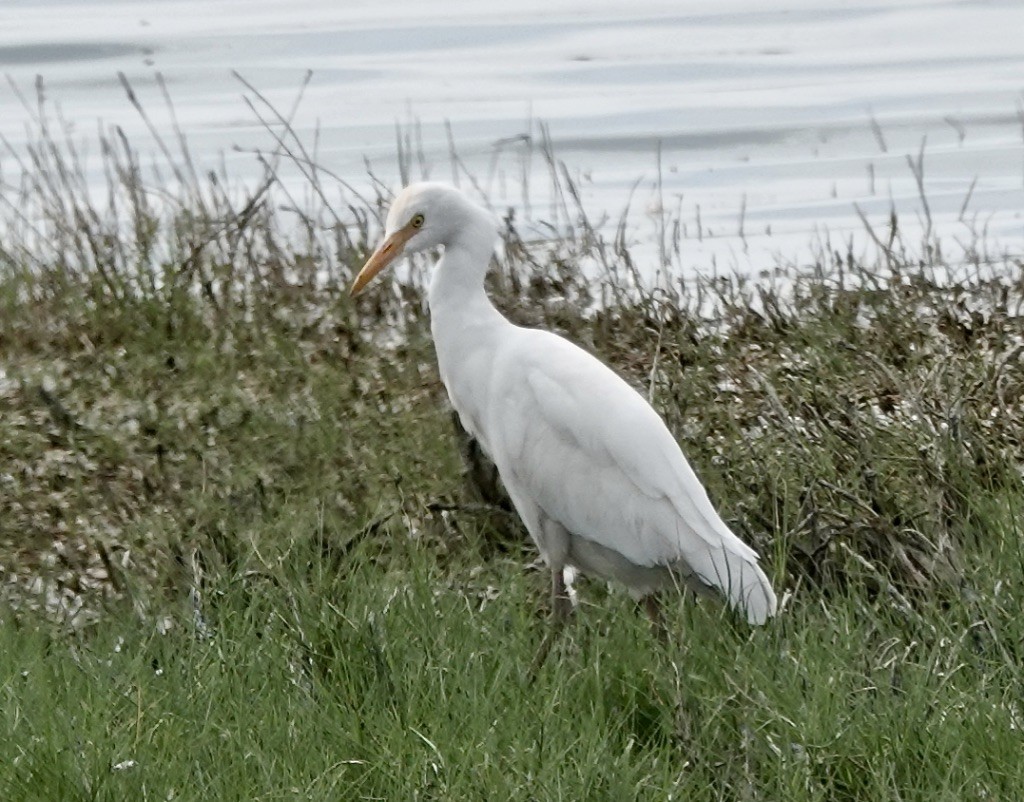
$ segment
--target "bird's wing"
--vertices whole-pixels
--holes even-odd
[[[682,559],[712,584],[723,585],[705,574],[720,572],[725,559],[756,565],[757,554],[731,532],[716,512],[703,488],[661,418],[633,388],[593,356],[556,335],[540,331],[523,330],[507,358],[495,367],[498,391],[490,430],[499,433],[491,445],[500,470],[512,472],[514,482],[550,516],[574,534],[616,551],[637,565],[669,564]]]

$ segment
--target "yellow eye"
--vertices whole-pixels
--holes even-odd
[[[411,219],[410,223],[413,227],[418,229],[422,227],[425,221],[424,215],[422,213],[418,213]]]

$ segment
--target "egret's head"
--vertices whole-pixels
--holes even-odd
[[[384,240],[368,260],[355,279],[350,294],[356,295],[380,272],[403,254],[415,253],[435,246],[447,244],[478,215],[482,212],[459,191],[445,184],[426,182],[410,185],[400,192],[391,205],[386,222]]]

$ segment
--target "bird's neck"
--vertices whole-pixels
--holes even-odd
[[[482,226],[480,230],[466,232],[467,236],[461,237],[446,245],[444,254],[434,268],[428,296],[435,339],[467,334],[467,329],[479,329],[508,323],[492,304],[484,289],[484,281],[494,247],[495,235],[492,228]]]
[[[495,242],[492,228],[489,237],[479,236],[449,243],[434,270],[428,297],[431,314],[431,326],[440,373],[454,405],[460,414],[474,416],[474,411],[466,408],[479,393],[473,390],[480,387],[483,376],[487,374],[501,344],[503,331],[512,326],[492,304],[484,289],[484,281]]]

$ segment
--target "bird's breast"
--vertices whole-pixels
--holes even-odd
[[[450,401],[466,431],[480,442],[486,452],[491,456],[486,421],[486,411],[490,408],[493,395],[493,381],[489,367],[492,360],[481,350],[463,350],[456,355],[446,354],[438,347],[438,361],[440,377],[446,389]]]

